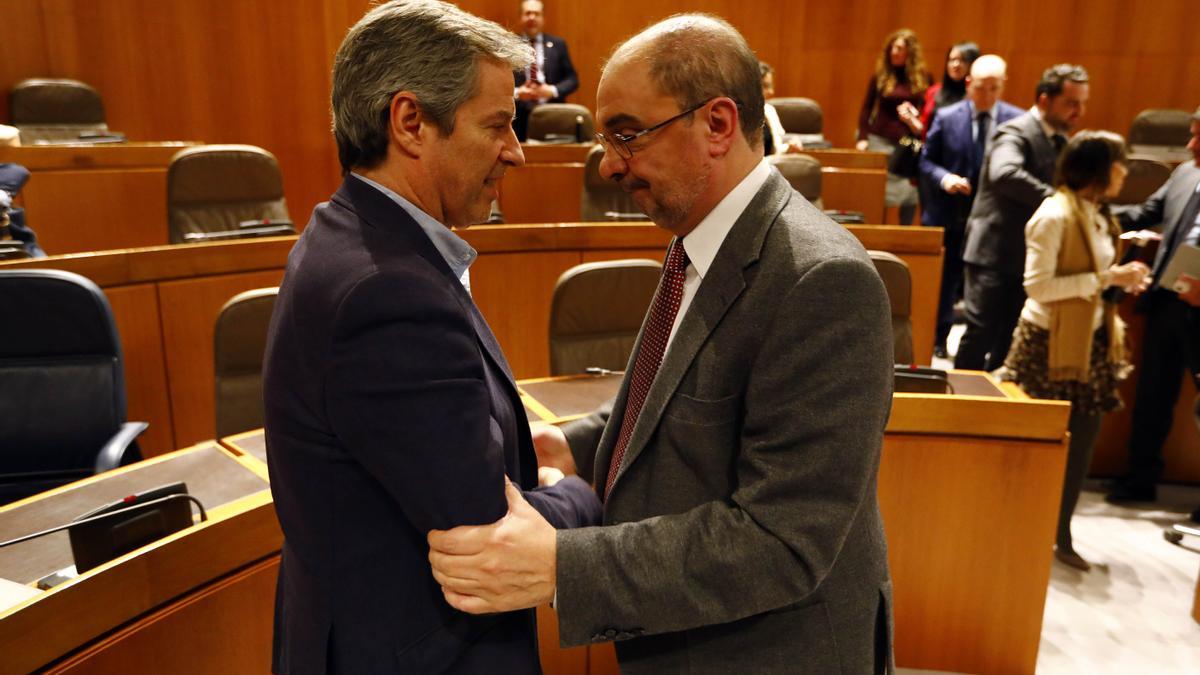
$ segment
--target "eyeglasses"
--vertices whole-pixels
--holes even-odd
[[[694,112],[714,99],[710,98],[664,121],[635,133],[627,135],[614,132],[610,133],[596,132],[595,136],[598,142],[612,149],[625,160],[631,159],[633,152],[629,144],[639,138],[664,127]]]

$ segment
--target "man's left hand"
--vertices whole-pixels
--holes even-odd
[[[506,486],[509,513],[494,524],[479,526],[461,526],[448,531],[433,530],[428,535],[429,555],[434,577],[442,587],[447,603],[464,612],[479,614],[516,610],[548,603],[553,599],[556,581],[556,533],[554,527],[526,502],[518,488],[509,482]]]

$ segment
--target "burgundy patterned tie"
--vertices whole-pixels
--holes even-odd
[[[537,61],[536,37],[529,39],[533,57],[529,67],[529,81],[534,84],[538,83],[539,73],[539,69]]]
[[[688,262],[687,254],[680,240],[675,239],[668,254],[662,277],[654,298],[640,347],[635,362],[628,392],[625,412],[609,469],[603,496],[607,497],[613,485],[631,437],[633,429],[649,391],[661,364],[670,333],[680,306]]]

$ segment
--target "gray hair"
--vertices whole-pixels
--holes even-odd
[[[650,76],[662,91],[676,100],[681,109],[691,108],[719,95],[729,97],[738,104],[741,132],[753,148],[761,145],[765,114],[759,61],[743,36],[728,22],[716,16],[699,13],[676,14],[653,25],[618,48],[615,57],[624,53],[646,59],[650,66]]]
[[[499,25],[463,11],[453,5],[435,0],[394,0],[371,10],[349,30],[334,59],[332,93],[333,130],[343,171],[376,166],[386,158],[389,141],[390,103],[397,91],[412,91],[422,111],[430,117],[445,136],[453,133],[456,110],[479,92],[479,59],[496,60],[518,70],[525,68],[533,57],[528,44]]]

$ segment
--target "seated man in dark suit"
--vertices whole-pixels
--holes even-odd
[[[967,222],[964,247],[964,301],[967,325],[955,358],[955,368],[994,371],[1004,363],[1026,296],[1023,285],[1025,250],[1025,226],[1041,202],[1053,193],[1051,183],[1057,158],[1067,141],[1066,135],[1076,128],[1086,108],[1089,92],[1087,71],[1079,65],[1059,64],[1045,70],[1036,88],[1036,104],[1029,112],[998,127],[985,158],[977,192]]]
[[[507,514],[506,485],[524,491],[524,500],[557,528],[597,522],[600,504],[585,482],[572,477],[541,488],[529,426],[503,353],[470,296],[468,269],[477,253],[450,229],[484,221],[505,170],[524,161],[511,126],[513,71],[528,62],[526,45],[506,30],[442,2],[407,0],[377,6],[350,30],[335,57],[332,94],[334,133],[345,180],[330,202],[318,205],[289,258],[270,326],[264,371],[266,434],[274,503],[285,538],[277,590],[274,663],[276,672],[475,672],[539,673],[534,610],[473,617],[449,607],[431,573],[425,534],[432,529],[491,522]]]
[[[517,110],[514,125],[519,141],[527,141],[528,120],[533,109],[539,104],[548,102],[561,103],[578,88],[578,79],[570,58],[566,42],[560,37],[543,33],[544,17],[544,6],[542,0],[525,0],[521,5],[524,36],[530,43],[532,58],[528,66],[516,72],[516,88],[513,95],[517,100]]]
[[[977,187],[989,138],[996,127],[1022,114],[1023,110],[1001,100],[1006,78],[1006,62],[998,56],[989,54],[978,57],[973,63],[967,79],[967,96],[964,100],[936,111],[920,160],[920,170],[932,187],[923,206],[922,221],[924,225],[944,227],[944,254],[941,289],[938,306],[935,355],[946,359],[946,340],[952,326],[953,310],[962,276],[962,251],[964,230]]]

